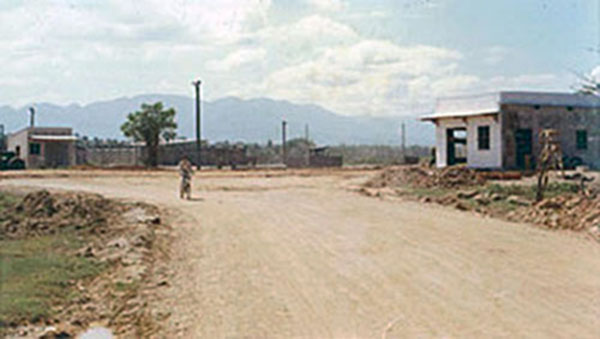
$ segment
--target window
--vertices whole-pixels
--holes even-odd
[[[41,147],[39,143],[30,143],[29,146],[29,154],[32,155],[39,155],[41,150]]]
[[[579,150],[586,150],[587,148],[588,141],[587,132],[586,130],[577,130],[576,133],[576,148]]]
[[[478,139],[478,149],[481,150],[489,150],[490,148],[490,130],[489,126],[479,126],[478,129],[478,135],[477,133]]]

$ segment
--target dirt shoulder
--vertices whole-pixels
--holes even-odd
[[[481,215],[517,222],[524,222],[552,229],[581,231],[600,241],[600,195],[596,185],[582,192],[579,181],[553,180],[546,188],[544,201],[536,201],[536,186],[533,178],[527,177],[520,180],[486,180],[481,173],[462,167],[456,167],[440,170],[416,166],[403,166],[385,169],[363,184],[359,191],[367,196],[382,197],[400,197],[425,203],[434,203],[464,211],[471,211]],[[594,178],[595,174],[591,173],[587,175]]]
[[[0,194],[13,197],[12,204],[6,204],[0,219],[0,236],[3,271],[1,296],[3,304],[0,308],[0,333],[8,337],[21,338],[58,335],[74,337],[92,326],[101,326],[110,329],[115,335],[145,337],[160,330],[160,325],[165,315],[151,310],[150,306],[153,300],[158,300],[158,294],[150,291],[168,285],[168,274],[166,269],[169,227],[162,220],[164,212],[149,204],[115,201],[96,194],[71,192],[51,192],[44,190],[25,190],[13,187],[10,194],[6,189]]]

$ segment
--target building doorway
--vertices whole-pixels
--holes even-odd
[[[532,129],[517,129],[515,132],[516,158],[516,164],[518,169],[528,170],[533,168],[532,149]]]
[[[466,128],[459,128],[446,129],[447,151],[447,165],[450,166],[467,162],[467,132]]]

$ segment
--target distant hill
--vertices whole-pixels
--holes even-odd
[[[400,128],[402,122],[406,122],[407,144],[433,145],[434,130],[431,124],[418,121],[415,117],[369,117],[365,116],[351,117],[339,115],[315,105],[299,105],[288,102],[262,98],[246,100],[230,97],[210,102],[203,102],[203,138],[213,142],[226,140],[264,143],[271,140],[277,144],[280,140],[280,131],[282,118],[288,122],[288,132],[289,138],[304,136],[305,124],[309,125],[310,137],[318,144],[393,144],[397,145],[401,143]],[[97,102],[82,106],[76,104],[61,106],[48,103],[35,104],[36,110],[36,126],[66,126],[73,127],[75,132],[92,137],[124,139],[119,129],[128,113],[139,109],[141,103],[161,101],[168,107],[173,107],[177,110],[178,134],[190,138],[195,135],[194,100],[190,97],[171,95],[152,94]],[[9,106],[0,106],[0,124],[4,124],[7,131],[12,132],[26,126],[29,120],[27,110],[30,105],[26,105],[20,108],[13,108]]]

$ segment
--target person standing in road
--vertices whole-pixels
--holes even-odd
[[[191,200],[191,181],[193,173],[192,165],[188,158],[184,156],[179,163],[178,168],[179,166],[179,174],[181,179],[180,186],[180,199],[184,199]]]

